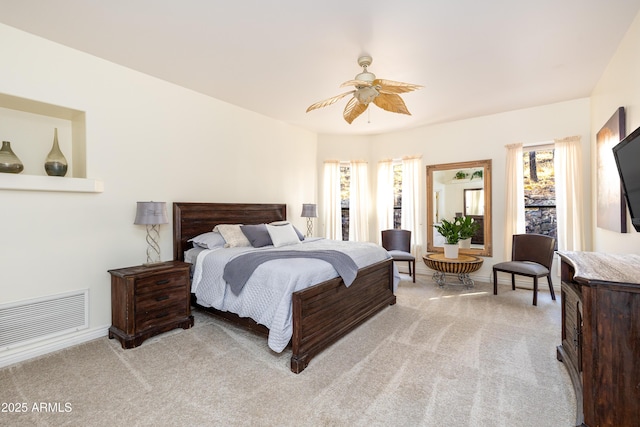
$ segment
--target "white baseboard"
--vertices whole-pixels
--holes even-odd
[[[21,348],[17,348],[5,351],[0,353],[0,368],[4,367],[27,360],[79,344],[106,336],[108,333],[109,326],[102,326],[102,327],[85,330],[67,336],[59,337],[54,340],[49,340],[45,342],[32,344]]]

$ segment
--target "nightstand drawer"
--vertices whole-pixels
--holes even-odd
[[[150,327],[156,327],[161,324],[167,322],[171,322],[178,318],[184,318],[186,314],[185,311],[185,303],[182,301],[174,301],[173,303],[156,307],[155,309],[146,311],[144,312],[136,313],[136,331],[143,331]]]
[[[180,272],[174,272],[176,273],[154,275],[136,280],[136,295],[141,295],[160,290],[179,287],[184,289],[185,286],[188,286],[188,276]]]
[[[149,311],[155,310],[159,307],[164,307],[173,305],[179,303],[185,306],[185,302],[187,298],[187,293],[184,287],[172,287],[174,288],[157,289],[144,295],[136,294],[135,299],[135,311],[136,315]]]

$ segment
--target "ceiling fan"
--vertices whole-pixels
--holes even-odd
[[[343,114],[344,119],[350,124],[361,114],[365,111],[371,102],[383,109],[392,112],[411,115],[401,97],[397,94],[418,90],[424,86],[381,79],[377,79],[375,75],[369,72],[367,68],[372,62],[371,56],[363,56],[358,59],[358,63],[363,69],[362,73],[357,74],[354,79],[344,82],[340,87],[351,86],[355,86],[355,89],[330,98],[313,104],[307,108],[307,112],[333,104],[344,97],[349,95],[353,95],[345,107]]]

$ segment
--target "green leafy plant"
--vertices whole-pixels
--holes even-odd
[[[477,170],[472,173],[471,180],[472,180],[475,178],[483,179],[483,170],[481,169],[479,170]]]
[[[447,244],[457,244],[460,239],[460,226],[457,220],[455,218],[452,222],[443,219],[440,224],[434,225],[434,228],[444,237]]]
[[[468,175],[469,174],[465,172],[461,170],[461,171],[456,172],[455,177],[455,179],[466,179]]]
[[[455,224],[459,227],[459,231],[460,239],[463,240],[473,237],[481,225],[475,222],[473,218],[469,216],[464,216],[455,218]]]

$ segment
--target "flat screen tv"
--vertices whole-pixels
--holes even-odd
[[[616,163],[623,188],[624,194],[631,218],[632,224],[637,231],[640,232],[640,127],[625,138],[613,148],[613,152]]]

